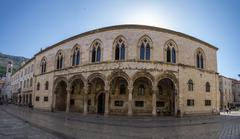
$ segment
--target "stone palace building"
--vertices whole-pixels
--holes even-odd
[[[16,102],[20,105],[26,105],[31,104],[37,109],[52,111],[78,112],[86,114],[91,113],[128,115],[176,115],[199,114],[206,113],[210,114],[219,112],[220,101],[216,53],[218,49],[212,45],[198,39],[182,33],[166,29],[155,27],[139,25],[118,25],[89,31],[69,38],[51,46],[35,54],[33,58],[23,65],[17,72],[12,75],[12,93],[14,94]]]

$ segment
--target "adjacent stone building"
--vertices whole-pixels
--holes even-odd
[[[33,58],[28,61],[19,69],[12,75],[11,84],[12,86],[13,102],[20,105],[32,105],[33,88],[34,84],[34,76],[33,78],[34,70],[34,58]]]
[[[234,98],[234,103],[235,107],[238,107],[239,109],[240,105],[240,81],[238,80],[233,79],[232,82],[232,87]]]
[[[2,105],[4,96],[3,93],[3,89],[5,82],[5,78],[4,80],[1,76],[0,81],[0,102]]]
[[[220,95],[220,103],[221,109],[227,108],[228,106],[228,108],[233,106],[234,98],[233,92],[232,89],[232,79],[230,78],[225,77],[220,75],[219,77],[219,81]]]
[[[210,44],[185,34],[170,30],[155,27],[138,25],[120,25],[93,30],[77,35],[62,41],[47,48],[41,51],[34,56],[31,61],[24,65],[13,77],[19,80],[14,80],[15,92],[21,92],[18,96],[18,102],[22,103],[23,81],[33,78],[31,90],[32,94],[32,101],[34,108],[55,111],[78,112],[86,114],[91,113],[117,114],[126,115],[178,115],[208,113],[218,113],[220,104],[219,84],[216,53],[218,49]],[[34,65],[30,74],[24,80],[20,73],[32,65]]]
[[[4,85],[2,89],[2,100],[6,103],[11,100],[12,97],[11,78],[13,68],[12,61],[9,61],[6,67],[6,76],[4,80]]]

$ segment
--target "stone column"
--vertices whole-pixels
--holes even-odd
[[[67,90],[67,98],[66,102],[67,100],[66,105],[66,111],[68,114],[70,107],[70,100],[71,94],[71,90],[68,86],[66,90]]]
[[[128,87],[129,92],[128,97],[128,114],[130,117],[133,113],[132,106],[132,92],[133,94],[132,90],[133,92],[133,87],[131,86]]]
[[[152,101],[152,115],[155,116],[157,115],[156,110],[156,98],[157,100],[156,95],[158,91],[157,87],[155,87],[153,88]]]
[[[84,112],[83,112],[85,116],[87,114],[88,110],[88,87],[84,87]]]
[[[108,115],[109,113],[109,87],[107,84],[105,87],[105,113],[103,114]]]

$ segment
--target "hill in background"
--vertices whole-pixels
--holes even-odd
[[[18,56],[7,55],[2,53],[0,53],[0,77],[2,77],[6,75],[6,67],[9,61],[12,61],[13,65],[13,73],[19,68],[21,67],[22,62],[29,60],[29,59],[24,57]]]

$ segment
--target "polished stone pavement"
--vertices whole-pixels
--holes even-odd
[[[82,139],[100,139],[98,138],[107,139],[133,139],[137,138],[144,139],[217,139],[240,139],[240,112],[233,112],[230,114],[222,113],[221,115],[207,116],[195,116],[179,118],[173,117],[145,117],[141,116],[137,117],[119,116],[113,116],[95,115],[89,114],[85,116],[79,113],[51,112],[45,112],[17,106],[13,105],[0,106],[0,139],[36,139],[58,139],[56,138],[65,139],[79,138]]]

